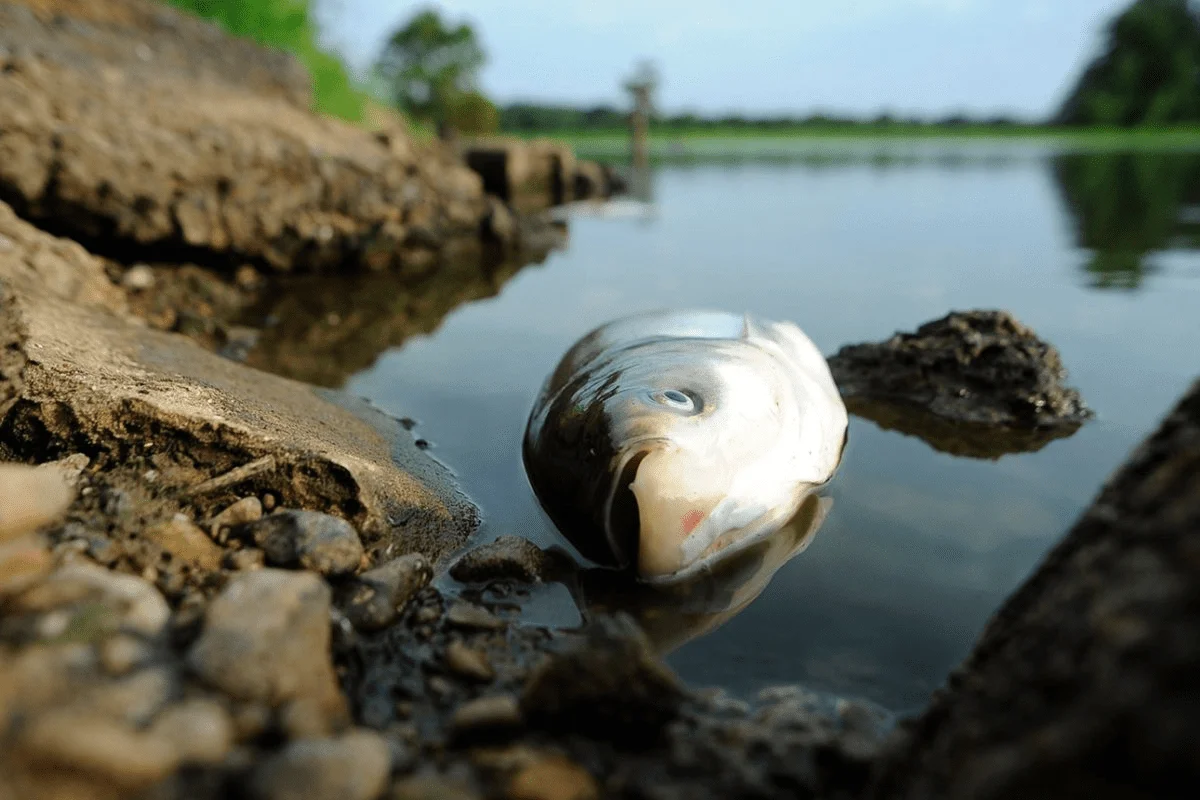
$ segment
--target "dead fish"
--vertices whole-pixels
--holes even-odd
[[[828,483],[840,462],[847,435],[847,413],[822,354],[796,325],[713,311],[647,313],[612,322],[587,334],[567,352],[541,389],[529,417],[523,447],[525,470],[538,500],[556,526],[583,556],[602,566],[633,570],[643,581],[662,583],[683,580],[776,532],[790,519],[813,488]]]

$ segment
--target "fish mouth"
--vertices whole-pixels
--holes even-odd
[[[614,478],[606,507],[604,526],[605,533],[618,567],[627,569],[636,562],[640,539],[641,520],[640,509],[632,487],[642,462],[650,453],[651,449],[640,449],[625,458]]]

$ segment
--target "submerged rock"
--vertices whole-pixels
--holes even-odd
[[[290,509],[281,509],[266,517],[246,525],[243,530],[265,554],[267,563],[277,566],[292,567],[297,566],[330,576],[343,576],[355,572],[362,562],[364,551],[357,532],[346,520],[323,513]]]
[[[957,312],[921,326],[915,333],[897,334],[883,343],[845,346],[829,359],[830,368],[851,412],[927,439],[943,449],[968,455],[1012,452],[1005,448],[1036,449],[1053,437],[1071,433],[1091,414],[1077,391],[1062,384],[1067,374],[1056,349],[1038,338],[1034,332],[1004,311]],[[994,439],[999,427],[1018,432],[1008,443]],[[954,425],[981,426],[989,431],[955,430]]]
[[[312,739],[293,742],[280,753],[264,763],[256,770],[252,779],[253,795],[262,800],[374,800],[382,795],[391,769],[391,756],[388,744],[378,733],[357,729],[336,739]]]
[[[461,582],[484,582],[492,580],[512,579],[528,583],[538,582],[558,564],[554,557],[527,539],[515,536],[504,535],[491,542],[473,548],[458,559],[450,568],[450,575]]]
[[[1200,708],[1194,688],[1200,679],[1200,502],[1200,385],[1198,381],[1158,429],[1108,482],[1089,510],[991,620],[968,659],[955,671],[928,709],[897,738],[878,772],[872,798],[1191,797],[1200,786]]]

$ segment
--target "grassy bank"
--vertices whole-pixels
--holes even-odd
[[[1039,143],[1068,149],[1089,150],[1147,150],[1200,149],[1200,127],[1160,128],[1064,128],[1043,126],[929,125],[888,125],[716,126],[652,128],[650,144],[651,158],[657,161],[766,160],[802,160],[832,158],[841,153],[860,157],[899,158],[923,145],[943,143],[969,150],[973,144],[1006,143]],[[570,144],[579,157],[607,161],[626,160],[629,149],[628,133],[621,129],[523,131],[507,134],[523,138],[549,137]]]

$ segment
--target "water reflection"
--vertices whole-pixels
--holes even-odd
[[[1163,249],[1200,249],[1200,217],[1195,213],[1200,201],[1200,155],[1189,153],[1152,152],[1066,153],[1053,158],[1052,171],[1072,219],[1078,246],[1092,252],[1084,268],[1095,288],[1136,289],[1156,268],[1148,256]]]
[[[566,245],[566,225],[557,222],[538,230],[536,240],[527,236],[527,246],[507,256],[490,249],[465,249],[422,276],[407,278],[390,273],[309,275],[283,278],[263,292],[255,306],[243,314],[243,322],[261,330],[244,358],[248,365],[320,386],[339,387],[352,375],[370,367],[381,353],[415,336],[433,333],[452,310],[470,301],[496,296],[504,285],[524,267],[544,262],[549,253]]]
[[[664,656],[688,642],[712,631],[747,608],[765,589],[778,570],[806,549],[825,520],[832,505],[832,499],[814,492],[807,497],[789,523],[774,535],[717,564],[709,571],[688,582],[671,586],[652,586],[630,581],[627,577],[609,570],[588,570],[579,576],[577,601],[586,615],[624,611],[636,619],[657,651]]]

